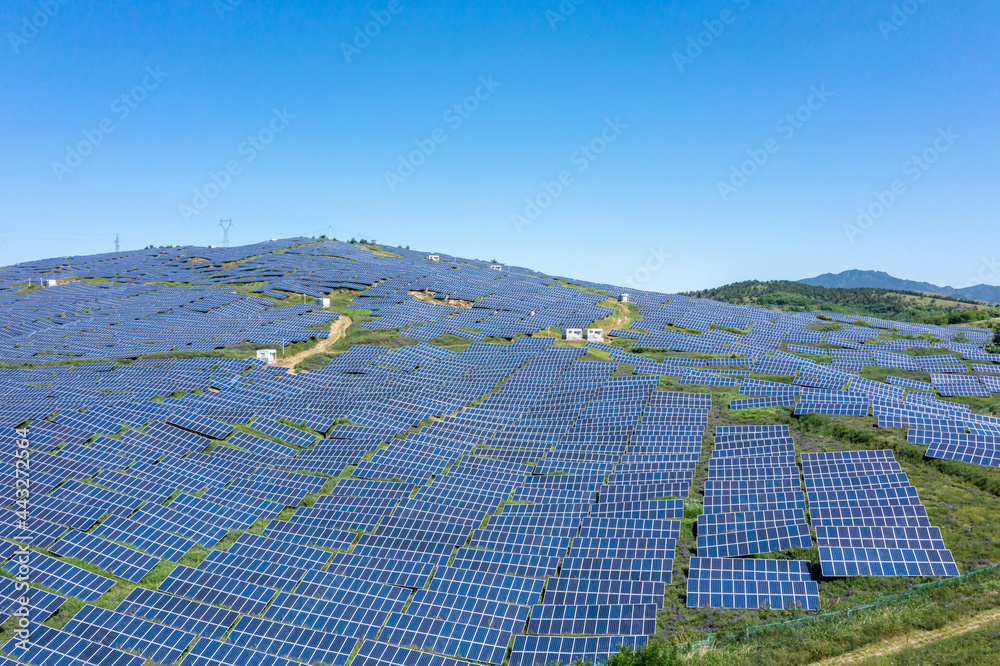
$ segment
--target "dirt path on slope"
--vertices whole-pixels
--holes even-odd
[[[295,373],[294,369],[295,365],[309,356],[315,354],[322,353],[338,340],[346,335],[346,330],[352,323],[351,318],[343,314],[332,324],[329,336],[319,342],[316,346],[297,353],[293,355],[282,358],[270,365],[290,368],[292,373]]]
[[[875,657],[884,657],[908,648],[914,648],[933,643],[977,629],[993,621],[1000,620],[1000,609],[992,609],[958,622],[933,631],[917,631],[885,641],[867,646],[858,650],[833,657],[814,663],[815,666],[836,666],[859,663],[867,659]]]
[[[611,330],[626,330],[631,324],[632,320],[630,310],[622,303],[616,302],[615,313],[609,317],[610,321],[608,328],[604,333],[605,337],[609,336]]]

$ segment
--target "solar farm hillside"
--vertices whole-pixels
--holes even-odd
[[[1000,539],[1000,357],[990,328],[895,321],[835,312],[788,312],[634,289],[453,256],[311,238],[292,238],[233,248],[175,247],[28,262],[0,269],[0,419],[4,444],[0,664],[121,665],[537,666],[557,662],[623,660],[621,648],[655,656],[643,663],[809,663],[878,641],[996,611],[1000,597]],[[601,328],[601,340],[563,338]]]

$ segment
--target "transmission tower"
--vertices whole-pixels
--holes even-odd
[[[223,230],[223,247],[229,247],[229,238],[228,234],[229,230],[232,225],[232,219],[220,219],[220,226]]]
[[[115,251],[116,253],[120,252],[120,243],[119,236],[120,235],[116,234],[115,243]]]

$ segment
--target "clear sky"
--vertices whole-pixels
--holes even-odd
[[[795,279],[857,267],[940,284],[1000,283],[1000,5],[994,0],[905,0],[638,2],[588,0],[327,2],[6,0],[0,11],[0,263],[112,251],[117,233],[123,250],[153,245],[221,244],[220,218],[232,218],[231,245],[274,237],[328,233],[532,267],[547,272],[670,292],[709,287],[746,279]]]

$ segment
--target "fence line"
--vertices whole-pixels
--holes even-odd
[[[746,626],[745,632],[746,638],[758,632],[785,625],[806,623],[841,616],[850,616],[858,612],[880,607],[887,602],[908,598],[918,594],[922,594],[932,589],[958,582],[964,581],[980,574],[1000,568],[1000,562],[992,565],[975,570],[956,576],[911,586],[908,592],[889,595],[881,595],[872,603],[857,606],[840,611],[834,611],[777,622]]]
[[[923,594],[931,589],[966,580],[983,573],[1000,569],[1000,562],[959,575],[921,584],[912,585],[907,592],[889,595],[880,595],[875,602],[852,607],[848,609],[810,615],[779,622],[767,623],[756,625],[748,625],[745,630],[745,637],[749,637],[759,632],[787,625],[795,625],[843,616],[849,617],[855,613],[880,607],[886,603],[911,597],[918,594]],[[680,645],[679,649],[684,652],[689,652],[701,648],[710,647],[719,637],[714,634],[710,634],[705,639],[691,642]],[[726,639],[735,639],[740,635],[732,632],[720,636]]]

